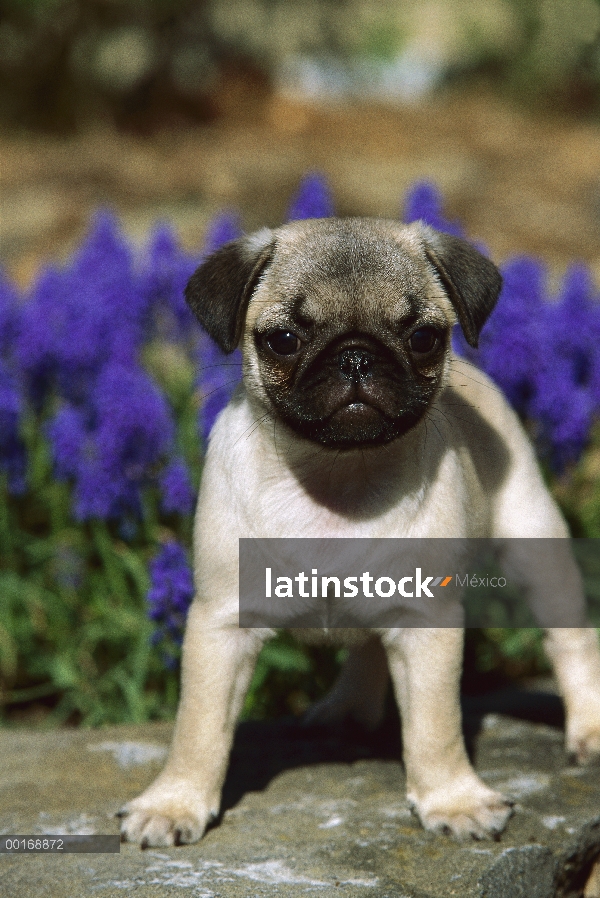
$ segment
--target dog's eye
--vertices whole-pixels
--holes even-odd
[[[290,331],[284,330],[275,330],[266,335],[265,339],[265,343],[273,353],[283,356],[287,356],[295,354],[300,348],[301,342],[297,335]]]
[[[439,340],[439,333],[434,327],[422,327],[413,332],[409,340],[409,344],[412,351],[418,354],[425,354],[430,353],[433,349],[437,347]]]

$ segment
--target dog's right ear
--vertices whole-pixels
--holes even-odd
[[[492,262],[467,241],[445,233],[441,233],[419,222],[416,226],[421,236],[426,256],[436,273],[454,308],[465,337],[469,344],[476,349],[480,332],[498,300],[502,284],[502,278],[500,272]]]
[[[225,353],[231,353],[238,345],[242,335],[246,310],[253,291],[261,274],[273,257],[275,241],[273,233],[266,228],[253,235],[230,241],[208,256],[192,276],[185,290],[186,300],[205,331]]]

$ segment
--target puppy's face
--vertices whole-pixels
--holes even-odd
[[[227,352],[242,341],[246,388],[276,416],[303,437],[336,450],[379,445],[400,437],[420,420],[444,383],[451,329],[458,316],[468,340],[473,343],[499,292],[500,278],[494,266],[467,244],[418,225],[406,228],[396,223],[361,219],[323,219],[300,222],[233,242],[208,258],[191,280],[185,295],[203,325]]]
[[[452,307],[410,242],[379,226],[324,220],[281,230],[272,261],[264,273],[249,305],[243,342],[248,387],[262,398],[281,419],[302,436],[335,449],[386,443],[408,431],[424,413],[439,388],[443,375],[450,330],[455,317]]]

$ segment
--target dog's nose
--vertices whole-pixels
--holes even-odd
[[[359,381],[367,376],[370,372],[374,363],[374,357],[368,352],[363,349],[357,348],[347,348],[340,353],[339,358],[339,368],[343,376],[350,380]]]

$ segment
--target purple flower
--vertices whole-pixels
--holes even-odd
[[[16,495],[23,493],[26,488],[25,474],[26,470],[26,462],[25,447],[19,433],[20,422],[22,411],[22,400],[15,379],[4,362],[0,358],[0,471],[4,471],[7,475],[8,489],[11,494]]]
[[[414,184],[409,190],[405,199],[403,221],[408,224],[420,220],[426,224],[438,230],[459,237],[464,236],[464,231],[458,222],[453,222],[445,218],[442,213],[443,200],[440,191],[432,182],[422,181]]]
[[[96,518],[106,520],[120,519],[132,516],[140,518],[141,514],[141,503],[138,483],[129,480],[121,474],[116,476],[104,459],[99,457],[91,439],[87,455],[82,459],[78,469],[74,493],[74,515],[77,521],[82,521]]]
[[[215,251],[229,241],[239,238],[242,234],[241,224],[237,213],[230,211],[226,211],[215,216],[209,224],[206,233],[203,249],[203,256],[206,256]]]
[[[566,272],[557,303],[549,306],[549,327],[554,351],[567,360],[570,368],[570,381],[580,387],[595,387],[600,380],[600,305],[589,270],[584,265],[573,265]],[[600,394],[596,394],[595,401],[600,404]]]
[[[590,273],[584,266],[574,265],[565,274],[558,302],[546,304],[544,350],[539,359],[536,374],[536,392],[531,403],[530,414],[538,423],[539,437],[542,448],[549,457],[554,468],[559,471],[577,460],[586,446],[594,417],[600,410],[598,387],[600,383],[600,307],[596,298]]]
[[[183,547],[174,541],[164,545],[150,565],[151,586],[147,595],[148,617],[159,625],[159,636],[167,636],[179,643],[181,643],[185,621],[189,607],[194,595],[193,576]]]
[[[84,449],[89,436],[83,411],[70,405],[64,405],[48,424],[46,428],[46,433],[50,441],[52,449],[55,473],[59,479],[65,479],[77,476]]]
[[[65,339],[65,335],[68,331],[67,310],[62,304],[64,276],[55,266],[47,266],[41,273],[31,295],[23,305],[19,331],[16,343],[16,356],[27,385],[29,396],[36,409],[40,408],[56,376],[58,366],[57,351],[57,344]]]
[[[167,224],[157,228],[151,236],[147,250],[141,275],[141,290],[152,310],[154,328],[160,338],[173,341],[180,340],[185,342],[198,337],[198,324],[185,300],[184,293],[185,286],[199,263],[199,261],[184,253],[180,248],[174,232]]]
[[[123,471],[128,478],[137,479],[161,458],[173,440],[174,428],[170,410],[164,397],[152,380],[141,368],[125,366],[119,362],[108,364],[99,375],[95,390],[95,402],[98,418],[96,441],[102,455],[111,466]]]
[[[331,192],[325,177],[317,172],[311,172],[304,176],[289,208],[286,220],[290,222],[296,220],[331,217],[335,214]]]
[[[167,466],[161,475],[159,483],[161,494],[161,508],[167,514],[174,513],[186,515],[192,511],[195,498],[195,492],[192,485],[189,471],[186,464],[182,458],[174,458]]]
[[[199,375],[197,384],[202,396],[202,404],[200,414],[200,428],[205,446],[217,417],[229,401],[234,390],[241,379],[242,371],[241,351],[237,350],[226,356],[208,337],[204,337],[199,346]]]
[[[541,262],[530,258],[519,258],[507,263],[502,269],[503,287],[499,300],[481,334],[479,353],[479,364],[502,389],[513,407],[522,414],[527,415],[537,390],[537,376],[550,350],[548,343],[548,305],[544,297],[546,274],[545,268]]]
[[[164,397],[148,375],[137,366],[126,366],[119,362],[110,362],[100,372],[91,396],[87,412],[68,406],[59,411],[48,427],[57,476],[75,478],[74,515],[79,521],[91,518],[116,519],[127,517],[139,518],[141,513],[141,489],[152,477],[156,466],[172,446],[174,426],[170,410]]]
[[[590,391],[574,383],[571,376],[572,372],[568,360],[555,358],[551,365],[546,365],[540,371],[537,380],[537,391],[531,403],[530,416],[537,423],[538,431],[537,437],[542,453],[548,457],[553,468],[558,472],[563,471],[566,466],[577,461],[585,448],[588,440],[593,418],[593,405]]]
[[[102,213],[96,219],[88,236],[70,265],[61,270],[50,266],[43,271],[23,309],[17,343],[17,355],[28,385],[31,397],[38,409],[52,389],[76,403],[84,401],[99,370],[110,358],[128,364],[134,360],[141,344],[149,304],[134,269],[131,251],[112,217]]]
[[[502,389],[513,407],[534,424],[540,452],[547,457],[555,470],[559,472],[579,458],[586,445],[594,418],[600,410],[600,389],[600,306],[594,298],[594,289],[589,272],[583,266],[574,266],[566,273],[558,302],[550,302],[546,295],[547,274],[542,262],[524,257],[507,262],[503,270],[503,289],[498,302],[482,332],[478,351],[468,349],[462,335],[455,335],[454,347],[484,369]]]
[[[144,325],[148,310],[148,298],[143,291],[135,270],[132,249],[122,233],[114,216],[107,212],[101,212],[95,217],[89,234],[73,261],[69,274],[69,287],[75,294],[82,313],[77,320],[87,346],[94,346],[101,362],[110,358],[128,363],[134,359],[144,337]],[[96,333],[91,332],[94,327],[100,328]]]
[[[0,356],[7,356],[12,350],[18,329],[18,321],[20,313],[19,299],[17,291],[15,287],[0,269]]]

